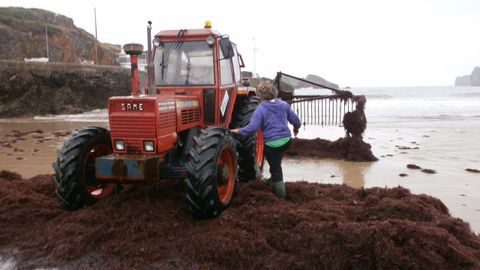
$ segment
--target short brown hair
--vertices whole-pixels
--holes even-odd
[[[272,83],[268,82],[263,82],[258,85],[258,89],[257,92],[259,96],[262,100],[271,100],[277,97],[278,92],[277,89]]]

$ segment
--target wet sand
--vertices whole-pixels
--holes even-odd
[[[63,142],[64,135],[69,133],[73,130],[92,125],[106,127],[109,125],[104,122],[82,122],[39,120],[35,120],[32,118],[24,118],[20,119],[0,119],[0,169],[18,172],[21,172],[22,176],[28,178],[41,174],[54,174],[51,165],[56,160],[56,150]],[[19,131],[27,134],[19,137],[15,137],[16,132],[11,131]],[[42,131],[42,133],[36,133],[32,131]]]
[[[375,162],[353,162],[324,159],[316,160],[300,158],[286,158],[284,164],[284,176],[287,181],[305,180],[310,182],[344,184],[355,188],[366,187],[391,187],[402,186],[409,189],[415,194],[428,194],[441,199],[446,205],[452,215],[469,222],[474,231],[480,232],[480,174],[466,171],[467,168],[480,169],[480,147],[475,140],[480,132],[478,122],[457,122],[449,124],[432,122],[412,123],[397,123],[388,126],[369,124],[363,139],[372,146],[372,151],[379,160]],[[78,117],[66,116],[67,119],[51,118],[43,118],[35,120],[30,118],[0,120],[0,140],[8,140],[12,137],[4,138],[14,130],[24,132],[42,129],[43,134],[29,134],[24,136],[25,140],[18,141],[9,148],[0,146],[0,168],[21,173],[26,178],[41,174],[53,174],[51,163],[56,159],[56,149],[64,140],[59,136],[55,136],[56,132],[65,132],[90,125],[108,127],[105,119],[98,115],[90,118],[83,116]],[[343,135],[343,128],[321,127],[310,126],[300,131],[299,137],[311,139],[319,137],[326,139],[335,140]],[[437,174],[430,174],[407,168],[407,164],[415,164],[425,169],[435,170]],[[266,166],[264,175],[268,177],[268,166]],[[77,121],[87,118],[87,122]]]
[[[480,174],[468,171],[467,168],[480,169],[480,145],[477,140],[480,129],[480,121],[431,121],[433,122],[403,123],[390,124],[388,128],[383,125],[370,123],[364,135],[364,140],[372,146],[372,152],[380,159],[375,162],[352,162],[333,160],[313,160],[285,159],[285,179],[304,179],[312,182],[327,183],[344,183],[353,187],[392,187],[401,186],[409,189],[413,194],[429,194],[442,200],[449,209],[452,215],[469,222],[473,230],[480,233]],[[322,128],[313,126],[301,131],[300,135],[306,138],[320,137],[333,140],[344,134],[340,128]],[[436,170],[434,175],[417,170],[407,168],[407,164],[414,164],[424,169]]]

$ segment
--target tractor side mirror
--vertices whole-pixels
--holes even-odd
[[[242,78],[242,85],[247,87],[250,86],[250,82],[249,78]]]
[[[224,59],[229,59],[233,57],[234,55],[234,51],[231,43],[228,37],[227,37],[219,40],[219,45],[221,50],[224,57]]]

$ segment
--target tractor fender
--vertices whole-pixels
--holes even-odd
[[[185,137],[184,145],[181,156],[183,157],[187,156],[187,155],[193,147],[193,138],[198,135],[199,131],[199,127],[197,126],[190,128],[187,132],[186,139]]]

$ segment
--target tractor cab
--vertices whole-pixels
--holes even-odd
[[[193,96],[198,99],[201,110],[201,126],[216,125],[227,127],[230,122],[234,103],[238,92],[244,94],[250,91],[254,93],[254,89],[243,86],[240,68],[244,66],[241,55],[237,52],[237,46],[230,42],[229,38],[211,29],[211,24],[207,21],[204,29],[188,29],[160,31],[153,40],[152,61],[149,71],[154,76],[149,76],[150,80],[154,81],[155,88],[151,87],[145,91],[152,94]]]

